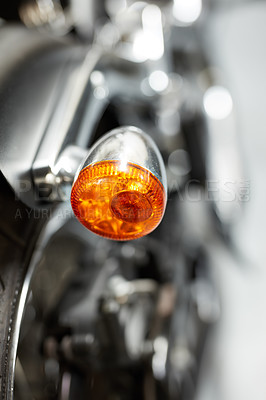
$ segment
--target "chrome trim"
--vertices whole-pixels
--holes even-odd
[[[83,168],[90,164],[100,161],[107,160],[120,160],[121,164],[126,166],[129,161],[140,166],[152,172],[160,181],[163,185],[167,193],[167,182],[164,164],[162,157],[154,141],[145,133],[141,129],[131,126],[126,126],[114,129],[97,141],[91,149],[83,166]]]

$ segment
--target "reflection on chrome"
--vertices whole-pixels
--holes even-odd
[[[189,25],[195,22],[200,16],[202,9],[202,0],[174,0],[173,9],[173,14],[177,21],[185,25]]]
[[[221,86],[213,86],[208,89],[204,94],[203,103],[205,111],[210,118],[217,120],[221,120],[227,118],[230,114],[233,108],[233,103],[232,98],[228,90]]]
[[[164,42],[162,20],[162,16],[161,11],[159,7],[155,5],[148,5],[143,8],[142,14],[142,29],[136,32],[134,39],[133,46],[133,53],[135,57],[138,61],[155,60],[159,60],[163,56],[164,52]]]
[[[162,71],[158,70],[156,70],[151,73],[148,79],[149,79],[149,83],[152,89],[157,92],[162,92],[167,89],[169,83],[169,79],[166,73]]]
[[[158,380],[162,380],[165,378],[166,372],[167,350],[168,352],[168,342],[166,338],[162,337],[157,337],[154,341],[154,354],[152,360],[152,367],[154,375]]]

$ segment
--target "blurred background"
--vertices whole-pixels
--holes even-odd
[[[30,310],[49,308],[39,313],[46,321],[45,334],[40,335],[46,359],[46,374],[56,388],[68,385],[70,371],[73,376],[83,375],[75,383],[82,381],[83,392],[100,399],[132,399],[128,393],[143,399],[218,400],[263,400],[266,396],[266,283],[265,208],[266,134],[265,130],[266,88],[266,2],[256,0],[186,0],[137,2],[129,0],[11,0],[0,4],[2,48],[0,62],[0,78],[4,76],[9,52],[13,46],[19,57],[14,59],[18,64],[29,56],[25,44],[29,37],[35,37],[34,51],[47,54],[46,45],[38,45],[39,37],[75,50],[63,60],[68,65],[73,65],[62,80],[67,83],[72,72],[77,70],[93,49],[100,48],[104,55],[94,66],[89,78],[89,90],[93,95],[93,109],[89,100],[83,104],[81,123],[77,125],[80,136],[87,147],[107,130],[120,125],[135,125],[152,134],[163,156],[167,170],[169,199],[165,218],[157,233],[134,244],[111,245],[88,236],[77,228],[74,221],[67,222],[63,231],[59,229],[44,250],[44,257],[32,282],[31,293],[37,297],[38,307],[29,301]],[[110,343],[103,338],[97,345],[105,355],[93,353],[81,361],[69,354],[67,339],[73,334],[95,333],[93,315],[98,314],[94,306],[88,323],[83,308],[98,296],[89,288],[96,280],[99,292],[103,293],[101,313],[108,322],[119,305],[119,326],[125,328],[125,349],[119,348],[121,359],[114,367],[109,363],[116,336],[117,320],[107,327]],[[47,306],[51,282],[43,272],[53,265],[60,282],[63,267],[56,266],[61,255],[65,263],[64,248],[71,232],[75,232],[76,243],[82,242],[82,255],[61,286],[55,288],[56,298]],[[157,307],[166,307],[152,329],[143,326],[142,319],[152,320],[153,287],[133,287],[138,296],[125,311],[119,290],[128,296],[126,283],[142,278],[152,280],[163,287],[161,295],[164,299]],[[24,126],[15,110],[24,110],[14,82],[9,88],[13,101],[2,91],[1,105],[6,102],[10,106],[2,109],[2,135],[12,135],[8,119],[19,120],[21,133]],[[19,162],[21,148],[15,149],[10,145],[2,156],[1,169],[9,183],[17,190],[14,183],[18,167],[23,169],[27,162]],[[108,370],[101,371],[101,362],[121,376],[121,382],[106,392],[91,393],[83,381],[102,381]],[[55,396],[56,389],[28,398],[20,368],[17,377],[17,398],[71,399],[73,393],[65,389]],[[29,361],[28,342],[22,334],[21,357],[30,376],[34,368]],[[125,358],[149,365],[144,378],[140,378],[139,365],[128,372]],[[98,269],[110,271],[100,285],[93,271]],[[86,294],[75,280],[78,274],[88,282]],[[29,94],[31,111],[35,113],[33,99],[41,93],[35,85],[35,95]],[[40,276],[46,276],[48,288],[44,294],[40,288]],[[20,193],[24,202],[34,208],[29,193]],[[131,305],[146,309],[144,314],[134,314]],[[141,395],[131,389],[136,384],[144,387]],[[36,331],[35,327],[25,329],[30,339]],[[31,170],[35,152],[25,168],[26,172]],[[70,258],[77,260],[75,246],[68,244],[73,247]],[[6,27],[15,34],[7,41]],[[90,265],[91,274],[84,272],[84,264]],[[149,300],[138,294],[147,289]],[[38,52],[32,57],[36,62],[41,58]],[[128,272],[134,263],[137,273]],[[45,75],[49,67],[38,75]],[[140,344],[146,347],[140,351]]]

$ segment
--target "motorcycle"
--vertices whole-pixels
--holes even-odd
[[[0,375],[1,399],[30,400],[112,399],[179,400],[215,398],[206,389],[209,383],[212,342],[220,328],[224,286],[220,287],[222,261],[229,264],[239,260],[238,248],[232,232],[241,215],[244,203],[249,201],[249,183],[244,174],[238,144],[235,109],[226,82],[226,74],[214,68],[204,39],[220,5],[202,4],[200,0],[156,2],[113,1],[69,3],[37,0],[20,3],[19,14],[26,27],[5,22],[0,26],[1,69],[0,75],[1,161],[1,238]]]

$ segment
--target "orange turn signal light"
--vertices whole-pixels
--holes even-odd
[[[114,130],[94,146],[72,187],[71,198],[71,204],[75,215],[83,225],[93,232],[107,238],[118,240],[125,240],[136,239],[149,233],[157,227],[163,216],[167,200],[166,195],[164,169],[162,174],[162,161],[158,155],[155,144],[137,128],[129,127]],[[157,175],[147,168],[148,157],[152,157],[151,164],[157,168]],[[112,154],[116,157],[119,151],[119,159],[106,159],[106,152],[109,158]],[[145,166],[132,162],[133,158]],[[102,156],[102,160],[96,161]]]

